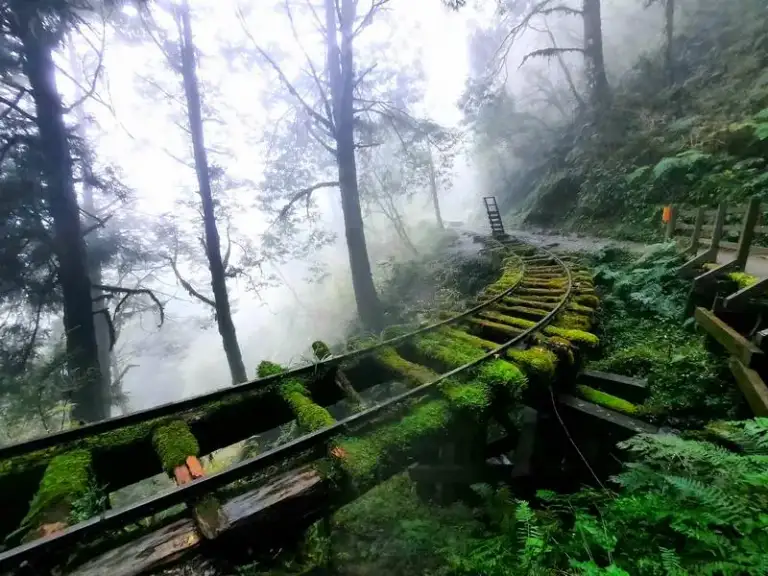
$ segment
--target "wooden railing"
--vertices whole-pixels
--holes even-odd
[[[666,224],[666,239],[671,240],[676,237],[689,235],[690,239],[686,251],[692,256],[696,256],[701,245],[707,249],[696,265],[715,261],[720,247],[737,251],[737,261],[742,271],[750,254],[768,255],[768,247],[754,245],[755,235],[768,235],[768,226],[763,226],[764,217],[760,199],[754,196],[748,203],[741,205],[729,205],[725,202],[713,210],[704,207],[670,206],[669,218]],[[723,239],[738,232],[738,242],[731,242]]]

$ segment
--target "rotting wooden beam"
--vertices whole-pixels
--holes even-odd
[[[694,279],[694,285],[700,285],[715,281],[725,275],[732,272],[738,271],[741,269],[739,263],[735,260],[706,271],[701,274]]]
[[[647,379],[640,379],[617,374],[591,370],[583,370],[577,377],[577,382],[585,383],[599,390],[618,397],[623,398],[633,403],[641,403],[648,397],[649,392]]]
[[[658,433],[658,427],[587,401],[567,394],[561,394],[557,400],[560,405],[576,413],[602,423],[621,436],[626,438],[638,433],[648,433],[653,434]]]
[[[329,484],[316,469],[309,465],[273,478],[261,486],[231,499],[222,506],[223,512],[230,520],[226,532],[248,525],[261,526],[265,529],[277,518],[290,518],[300,510],[305,512],[317,509],[316,500],[327,501]],[[196,549],[204,539],[198,528],[192,520],[184,519],[134,540],[96,557],[67,573],[71,576],[135,576],[151,571],[175,561]]]
[[[768,292],[768,278],[765,278],[752,285],[744,288],[724,298],[722,304],[725,309],[732,310],[736,310],[741,308],[748,304],[753,299],[766,295]]]
[[[756,371],[749,368],[735,357],[732,357],[729,361],[729,366],[739,386],[747,400],[754,414],[759,417],[764,417],[768,416],[768,389],[762,379]]]
[[[748,367],[752,367],[757,357],[763,356],[763,352],[756,346],[720,319],[713,313],[698,306],[694,312],[694,317],[698,325],[702,327],[705,331],[741,362]]]

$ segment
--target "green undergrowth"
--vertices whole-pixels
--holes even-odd
[[[764,16],[768,3],[764,0],[729,2],[718,0],[695,0],[678,3],[675,27],[675,83],[670,86],[666,72],[663,43],[641,57],[614,87],[612,105],[601,110],[598,125],[585,131],[582,118],[560,129],[542,169],[540,161],[529,173],[515,174],[508,202],[502,193],[500,203],[509,205],[522,198],[527,199],[516,207],[531,224],[645,242],[661,241],[661,205],[672,203],[712,207],[723,201],[742,205],[752,195],[768,200],[768,74],[764,65],[768,54],[768,28]],[[757,243],[768,244],[768,235],[758,235]],[[737,231],[725,239],[736,240]]]
[[[744,400],[728,370],[723,352],[706,345],[706,339],[684,316],[689,284],[678,277],[674,269],[682,262],[673,245],[662,245],[652,248],[643,256],[637,257],[616,249],[607,249],[594,257],[598,285],[603,293],[601,316],[601,357],[589,366],[595,369],[649,380],[650,398],[638,408],[641,414],[660,423],[686,427],[701,425],[712,419],[737,417],[744,414]]]
[[[707,429],[709,441],[689,439],[675,435],[639,435],[619,445],[631,460],[606,488],[587,488],[569,495],[540,490],[531,502],[516,498],[509,489],[480,484],[471,487],[476,495],[473,506],[458,502],[444,507],[423,499],[405,473],[380,484],[332,515],[329,533],[320,534],[317,526],[308,532],[302,551],[309,546],[317,552],[304,557],[310,561],[297,565],[295,557],[285,558],[282,571],[251,565],[243,576],[262,574],[302,574],[315,567],[343,576],[385,574],[396,576],[475,576],[570,575],[576,576],[763,575],[768,569],[768,418],[715,424]]]

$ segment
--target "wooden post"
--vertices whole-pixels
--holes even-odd
[[[667,241],[671,241],[674,237],[675,229],[676,229],[677,213],[675,206],[670,205],[669,216],[667,223],[666,232],[665,237]]]
[[[692,232],[691,243],[688,252],[691,256],[695,256],[698,253],[699,243],[706,214],[706,209],[701,205],[697,210],[693,233]]]
[[[757,197],[752,197],[749,202],[743,223],[736,260],[741,271],[745,270],[751,246],[754,236],[754,229],[757,223],[760,210],[760,199]]]
[[[711,256],[712,260],[716,262],[719,251],[720,242],[723,234],[723,230],[725,222],[727,210],[727,206],[725,203],[721,203],[718,207],[715,223],[710,246],[708,252]]]

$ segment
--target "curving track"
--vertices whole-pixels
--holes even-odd
[[[596,302],[588,276],[571,270],[570,266],[551,252],[520,241],[487,241],[487,249],[501,251],[506,256],[502,277],[482,294],[479,303],[471,309],[433,325],[320,362],[177,402],[21,443],[0,448],[0,500],[19,496],[2,489],[3,482],[41,477],[50,459],[83,448],[94,453],[97,480],[113,487],[158,473],[157,457],[152,452],[152,432],[167,423],[181,421],[199,440],[202,455],[296,418],[306,434],[226,469],[123,508],[108,510],[101,515],[0,553],[0,570],[17,567],[21,561],[68,548],[181,503],[193,502],[237,481],[267,472],[270,468],[299,457],[309,460],[330,456],[331,460],[341,460],[341,471],[348,472],[344,458],[354,459],[355,440],[364,439],[371,430],[392,425],[404,413],[438,398],[441,406],[453,406],[462,393],[500,384],[482,377],[483,369],[491,366],[526,374],[536,372],[537,362],[555,355],[572,358],[572,349],[591,344],[592,336],[588,332],[590,313]],[[324,407],[344,398],[331,382],[332,392],[323,392],[319,376],[340,366],[352,367],[347,374],[357,391],[369,387],[368,378],[356,378],[355,363],[364,363],[365,371],[375,366],[409,386],[406,391],[335,422]],[[98,468],[99,457],[104,463],[129,458],[136,477]],[[312,382],[288,398],[283,382]],[[299,406],[308,407],[323,418],[302,420]],[[246,410],[237,420],[231,417],[244,406],[260,410],[257,415]],[[537,354],[527,354],[524,349],[533,346]],[[129,439],[124,445],[115,439]]]

